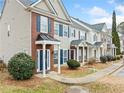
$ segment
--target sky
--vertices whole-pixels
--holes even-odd
[[[107,24],[108,28],[111,28],[112,20],[112,13],[114,9],[116,11],[117,19],[117,24],[121,23],[119,22],[124,22],[124,0],[63,0],[63,2],[70,16],[72,16],[80,19],[88,23],[92,24],[105,22]],[[4,0],[0,0],[0,8],[2,7],[3,3]]]
[[[117,24],[118,24],[123,21],[124,23],[124,0],[63,0],[63,2],[71,17],[72,16],[78,18],[82,20],[91,24],[100,23],[105,22],[107,24],[108,28],[111,28],[112,20],[112,13],[114,9],[116,11],[117,19]]]

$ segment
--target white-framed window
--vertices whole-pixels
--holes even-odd
[[[63,60],[65,64],[68,60],[68,50],[63,50]]]
[[[93,37],[93,40],[96,41],[97,41],[97,37],[96,33]]]
[[[75,37],[75,29],[73,28],[71,28],[71,37]]]
[[[86,40],[85,39],[85,33],[81,31],[80,32],[80,39]]]
[[[68,37],[68,25],[63,25],[64,36],[67,37]]]
[[[85,40],[87,40],[87,33],[85,33]]]
[[[43,16],[41,16],[41,23],[40,21],[41,25],[41,32],[46,33],[48,33],[48,18]]]
[[[58,62],[58,50],[54,50],[54,64],[57,64]]]
[[[57,22],[55,22],[54,26],[56,36],[57,35],[59,35],[59,23]]]

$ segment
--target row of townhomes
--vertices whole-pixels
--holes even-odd
[[[66,63],[68,59],[73,59],[78,61],[84,64],[91,58],[95,58],[99,61],[100,56],[105,55],[113,55],[113,57],[116,53],[114,44],[112,44],[112,39],[111,32],[109,32],[105,23],[100,23],[91,25],[77,18],[71,17],[70,16],[67,11],[63,4],[62,0],[37,0],[33,1],[29,0],[5,0],[4,6],[0,17],[0,58],[4,60],[4,62],[8,63],[8,60],[15,54],[19,52],[24,52],[30,55],[36,63],[36,71],[39,72],[43,72],[44,77],[46,73],[46,71],[54,70],[54,66],[58,66],[58,73],[62,72],[61,71],[61,65]]]

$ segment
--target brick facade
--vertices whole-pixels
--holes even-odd
[[[32,51],[32,58],[35,62],[36,58],[36,55],[37,49],[42,49],[42,45],[36,45],[35,42],[37,38],[38,34],[40,34],[40,32],[37,32],[37,28],[36,25],[37,27],[36,23],[36,19],[39,14],[33,13],[32,14],[32,23],[31,28],[32,26],[31,30],[32,28],[31,32],[32,30],[32,36],[31,34],[32,38],[31,37],[32,45],[32,49],[31,47]],[[50,60],[51,70],[55,69],[54,68],[54,58],[53,60],[54,56],[53,57],[54,49],[54,45],[46,45],[46,49],[50,49]],[[51,29],[50,33],[47,34],[51,35],[53,38],[54,36],[54,19],[50,18],[51,24]]]

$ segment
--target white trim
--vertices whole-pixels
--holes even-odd
[[[91,31],[92,30],[94,30],[88,27],[82,23],[73,18],[71,18],[71,19],[80,25],[84,26],[85,28]]]
[[[30,7],[33,7],[42,1],[43,0],[38,0],[38,1],[31,5]]]
[[[38,56],[37,57],[38,64],[37,65],[38,69],[37,67],[37,72],[42,72],[44,70],[40,70],[40,51],[42,50],[43,52],[43,49],[37,49]],[[50,61],[51,63],[50,57],[51,57],[50,53],[50,49],[46,49],[45,52],[45,54],[47,50],[47,55],[49,51],[49,58],[46,59],[47,65],[47,70],[50,70],[51,65]],[[48,67],[48,63],[49,61],[49,65]],[[48,55],[47,56],[48,58]],[[45,65],[45,67],[46,67],[46,66]]]
[[[23,4],[23,3],[18,0],[16,0],[18,3],[26,9],[28,8]]]
[[[72,23],[71,19],[68,13],[62,3],[62,1],[58,0],[60,5],[61,5],[61,7],[65,14],[68,19],[69,19],[70,23]]]
[[[30,55],[32,55],[32,12],[30,12],[30,29],[29,27],[30,31]]]
[[[44,0],[48,5],[48,6],[52,11],[53,13],[57,15],[55,11],[52,7],[52,6],[49,2],[48,0]],[[38,1],[31,5],[30,7],[32,7],[32,8],[38,4],[42,2],[40,1],[44,1],[42,0],[38,0]]]
[[[58,45],[58,74],[62,73],[61,72],[61,68],[60,57],[60,45]]]
[[[44,40],[42,41],[36,41],[35,44],[48,44],[59,45],[62,43],[60,42],[54,41],[50,41]]]
[[[64,62],[64,59],[65,57],[66,58],[65,56],[64,58],[64,52],[65,51],[67,51],[67,59],[68,59],[68,50],[70,49],[62,49],[63,51],[63,64],[67,62]]]
[[[46,63],[45,65],[46,61],[46,44],[43,44],[43,77],[46,77]]]
[[[40,49],[37,49],[37,65],[38,69],[37,67],[37,72],[41,72],[40,69]]]

